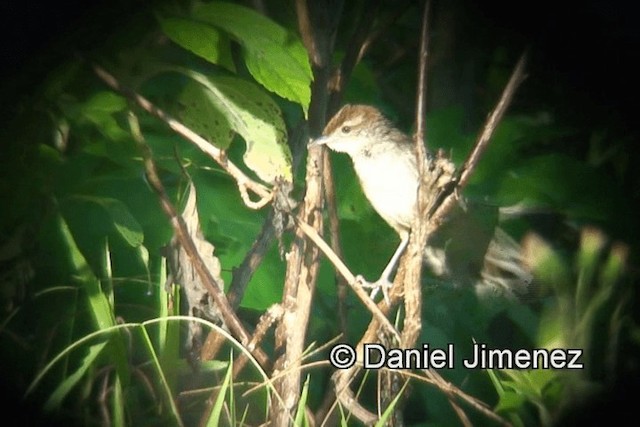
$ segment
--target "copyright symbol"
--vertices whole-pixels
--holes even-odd
[[[355,364],[356,360],[356,353],[354,349],[347,344],[336,344],[331,350],[329,357],[329,361],[331,365],[339,369],[344,369],[349,368]]]

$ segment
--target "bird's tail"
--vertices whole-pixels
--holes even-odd
[[[480,273],[481,278],[476,284],[476,291],[479,296],[502,295],[512,299],[520,299],[530,293],[533,276],[525,265],[520,245],[502,229],[496,228],[494,236],[487,248],[482,269]]]

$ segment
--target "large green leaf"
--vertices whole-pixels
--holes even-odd
[[[184,124],[220,149],[226,150],[229,146],[232,140],[233,136],[229,122],[211,98],[212,94],[200,84],[193,82],[189,82],[179,96],[178,101],[183,107],[179,113],[180,118]]]
[[[211,26],[203,23],[187,19],[172,17],[165,18],[159,17],[160,25],[164,33],[173,41],[177,44],[212,63],[220,65],[231,71],[236,71],[231,58],[229,40],[220,34],[220,32]]]
[[[203,93],[199,96],[201,100],[208,99],[212,106],[222,113],[234,131],[241,135],[246,143],[246,150],[243,158],[246,165],[251,169],[264,181],[270,183],[274,182],[276,178],[281,177],[288,181],[292,181],[291,160],[291,153],[286,142],[287,134],[286,129],[280,110],[277,105],[267,94],[251,83],[236,78],[219,76],[209,77],[191,70],[182,70],[182,72],[203,86]]]
[[[306,114],[310,100],[310,84],[312,80],[312,73],[308,58],[307,53],[299,38],[271,20],[253,10],[234,4],[219,2],[204,4],[198,4],[193,10],[192,16],[197,20],[205,22],[223,30],[232,36],[243,48],[243,54],[247,67],[254,78],[268,89],[285,98],[301,105]]]
[[[142,228],[130,212],[124,203],[116,199],[103,197],[83,196],[73,196],[73,198],[84,201],[97,204],[109,214],[116,232],[132,247],[136,247],[142,244],[144,236]]]

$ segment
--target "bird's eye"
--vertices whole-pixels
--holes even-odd
[[[343,126],[341,129],[342,133],[347,134],[351,132],[351,127],[347,126]]]

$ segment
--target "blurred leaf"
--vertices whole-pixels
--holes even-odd
[[[102,291],[99,281],[90,268],[75,242],[74,238],[66,222],[61,216],[57,218],[60,233],[68,250],[69,261],[71,266],[81,282],[85,292],[87,293],[90,309],[96,324],[96,329],[101,330],[109,327],[115,325],[115,319],[114,314],[106,296]]]
[[[164,18],[160,17],[158,19],[163,32],[173,41],[182,47],[214,64],[218,64],[231,71],[235,71],[230,51],[228,40],[221,36],[219,32],[211,26],[203,23],[181,18],[171,17]]]
[[[565,296],[572,294],[571,273],[564,258],[550,244],[534,233],[531,233],[526,236],[522,243],[524,258],[527,264],[533,271],[537,281],[542,284],[553,287],[558,295]]]
[[[88,348],[88,352],[81,362],[77,369],[63,380],[53,392],[45,404],[45,410],[52,410],[58,408],[64,399],[68,394],[84,376],[107,344],[107,342],[97,344],[93,345]]]
[[[505,205],[516,203],[524,200],[539,205],[550,207],[572,218],[583,218],[593,220],[610,220],[611,211],[609,206],[623,204],[618,187],[608,177],[603,175],[593,168],[568,156],[557,154],[550,154],[529,159],[518,168],[514,168],[504,180],[498,196]]]
[[[311,96],[310,85],[312,78],[312,74],[306,50],[297,36],[269,19],[253,10],[235,4],[220,2],[200,3],[193,9],[193,17],[222,29],[233,36],[243,46],[243,53],[246,64],[252,76],[265,87],[284,98],[300,104],[306,115]]]
[[[96,93],[83,103],[74,107],[72,105],[68,111],[73,112],[76,108],[84,119],[94,124],[98,130],[110,139],[116,141],[129,139],[129,133],[120,126],[114,115],[126,109],[128,105],[126,100],[122,97],[110,91],[102,91]]]
[[[142,228],[130,212],[124,203],[116,199],[102,197],[82,196],[77,195],[72,198],[94,203],[102,207],[109,215],[113,222],[113,225],[117,233],[132,247],[136,247],[142,244],[144,237]]]
[[[495,412],[507,412],[516,411],[520,409],[525,403],[527,401],[525,397],[521,394],[511,390],[507,390],[500,397],[499,401],[495,408]]]

